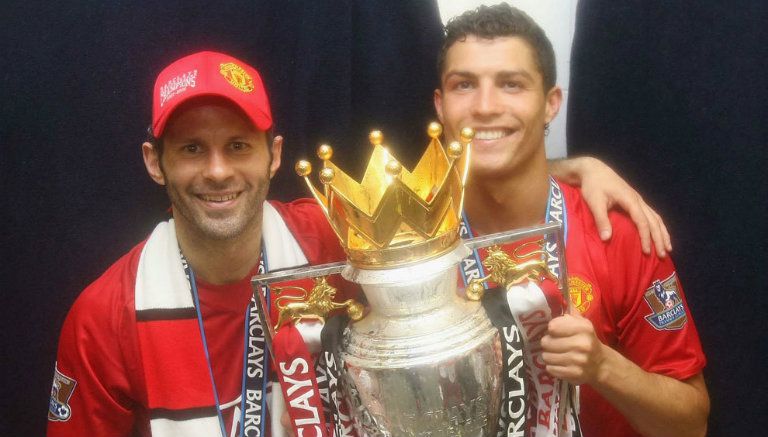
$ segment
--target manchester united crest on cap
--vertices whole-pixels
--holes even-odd
[[[594,299],[594,296],[592,284],[577,276],[570,276],[569,274],[568,283],[570,297],[574,307],[582,314],[586,313]]]
[[[231,62],[220,64],[220,72],[227,81],[229,83],[236,88],[244,92],[249,93],[254,90],[253,78],[241,67],[235,63]]]
[[[68,402],[74,391],[77,384],[75,380],[61,373],[56,366],[49,403],[48,421],[66,421],[70,419],[72,412]]]
[[[654,312],[644,317],[656,330],[675,330],[680,329],[687,323],[687,316],[683,301],[678,291],[678,282],[674,271],[669,277],[663,280],[654,280],[651,287],[646,290],[644,298]]]

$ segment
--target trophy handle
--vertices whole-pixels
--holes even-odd
[[[273,287],[277,296],[283,291],[291,289],[302,291],[303,296],[279,296],[274,300],[280,315],[274,327],[276,332],[281,326],[290,321],[296,322],[302,319],[316,319],[323,322],[332,310],[345,308],[351,320],[361,320],[363,313],[363,306],[352,299],[339,303],[333,301],[338,290],[327,282],[327,276],[318,276],[313,279],[314,283],[312,288],[309,292],[304,287],[295,286]]]
[[[336,262],[313,266],[306,266],[253,276],[251,281],[254,292],[258,314],[264,325],[265,340],[269,349],[273,350],[273,339],[277,330],[284,322],[288,315],[279,317],[277,323],[273,323],[269,315],[267,303],[264,294],[260,291],[262,287],[266,287],[276,282],[307,278],[315,278],[314,290],[318,284],[318,277],[323,277],[320,281],[325,281],[325,277],[334,274],[340,273],[347,264],[343,262]],[[345,307],[349,316],[353,320],[360,320],[363,315],[363,306],[357,302],[351,299],[341,303],[331,302],[333,309]],[[315,312],[309,312],[308,317],[324,320],[328,312],[319,314]],[[312,296],[312,291],[308,292],[302,289],[307,297]],[[332,289],[335,296],[336,289],[326,283]],[[276,293],[280,293],[280,288],[275,287]],[[322,290],[323,294],[329,290]],[[325,287],[321,283],[319,287]],[[302,288],[293,286],[292,288]]]
[[[526,259],[538,255],[544,255],[543,249],[534,250],[522,256],[515,251],[514,258],[501,249],[499,245],[494,244],[488,248],[488,255],[483,261],[483,265],[490,274],[482,278],[472,280],[468,285],[466,291],[467,298],[471,300],[480,300],[484,293],[484,282],[492,281],[506,288],[510,286],[527,280],[532,281],[538,281],[548,278],[554,281],[558,279],[548,270],[546,261],[542,256],[537,259]]]

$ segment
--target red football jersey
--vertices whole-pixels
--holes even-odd
[[[566,245],[566,255],[571,299],[577,309],[592,322],[601,341],[616,350],[645,370],[681,380],[689,378],[701,372],[706,362],[695,326],[673,264],[669,257],[660,260],[655,254],[644,255],[641,250],[639,235],[635,226],[628,217],[618,212],[609,213],[614,233],[609,242],[601,241],[592,215],[577,189],[561,184],[566,203],[568,235]],[[581,422],[584,435],[591,437],[639,436],[622,415],[591,387],[584,384],[581,388]]]
[[[134,290],[139,258],[145,242],[141,242],[115,263],[80,295],[67,316],[61,333],[48,422],[48,437],[76,435],[107,436],[150,435],[146,385],[137,334]],[[240,403],[236,401],[241,394],[246,309],[252,293],[249,274],[239,282],[220,286],[197,281],[201,307],[215,381],[228,436],[239,418]],[[288,204],[271,202],[288,226],[311,264],[343,260],[345,256],[336,237],[314,200],[302,199]]]
[[[706,363],[696,328],[689,312],[683,291],[671,260],[643,254],[637,229],[628,217],[618,212],[609,213],[614,235],[608,243],[600,239],[592,214],[576,188],[559,183],[566,206],[565,222],[567,231],[566,254],[570,299],[576,309],[593,323],[598,338],[605,344],[616,350],[646,371],[684,380],[701,372]],[[584,437],[639,437],[620,412],[588,385],[582,385],[580,393],[580,420]],[[540,286],[553,317],[563,312],[564,301],[556,284],[550,280],[544,280]],[[508,254],[519,252],[518,257],[528,259],[522,254],[531,253],[530,243],[537,242],[538,237],[503,245]],[[547,427],[548,412],[542,416],[534,415],[533,420],[543,420],[542,426]],[[487,257],[487,249],[479,249],[480,260]],[[554,196],[550,201],[559,202]]]

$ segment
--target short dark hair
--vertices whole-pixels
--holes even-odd
[[[489,39],[508,36],[520,37],[530,45],[534,52],[535,60],[543,78],[544,92],[549,90],[556,84],[556,70],[554,50],[550,41],[541,27],[524,12],[505,3],[491,6],[480,6],[476,9],[467,11],[460,15],[449,20],[445,27],[445,38],[437,59],[438,76],[442,78],[447,50],[458,41],[464,41],[470,34],[483,39]]]
[[[163,146],[163,142],[162,138],[155,137],[151,124],[147,129],[146,142],[151,144],[158,155],[158,159],[162,158]]]

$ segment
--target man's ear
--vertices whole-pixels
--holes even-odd
[[[434,89],[433,100],[437,117],[441,124],[445,124],[443,122],[442,97],[442,94],[440,89]]]
[[[274,137],[271,147],[272,161],[270,165],[270,179],[274,176],[279,168],[281,163],[281,156],[283,141],[283,137],[278,135]]]
[[[549,123],[555,118],[558,113],[562,103],[562,92],[561,87],[555,86],[551,89],[550,89],[546,96],[546,106],[545,123]]]
[[[161,185],[165,185],[165,179],[160,164],[160,156],[155,146],[148,142],[144,142],[142,145],[142,153],[145,166],[151,178],[157,183]]]

